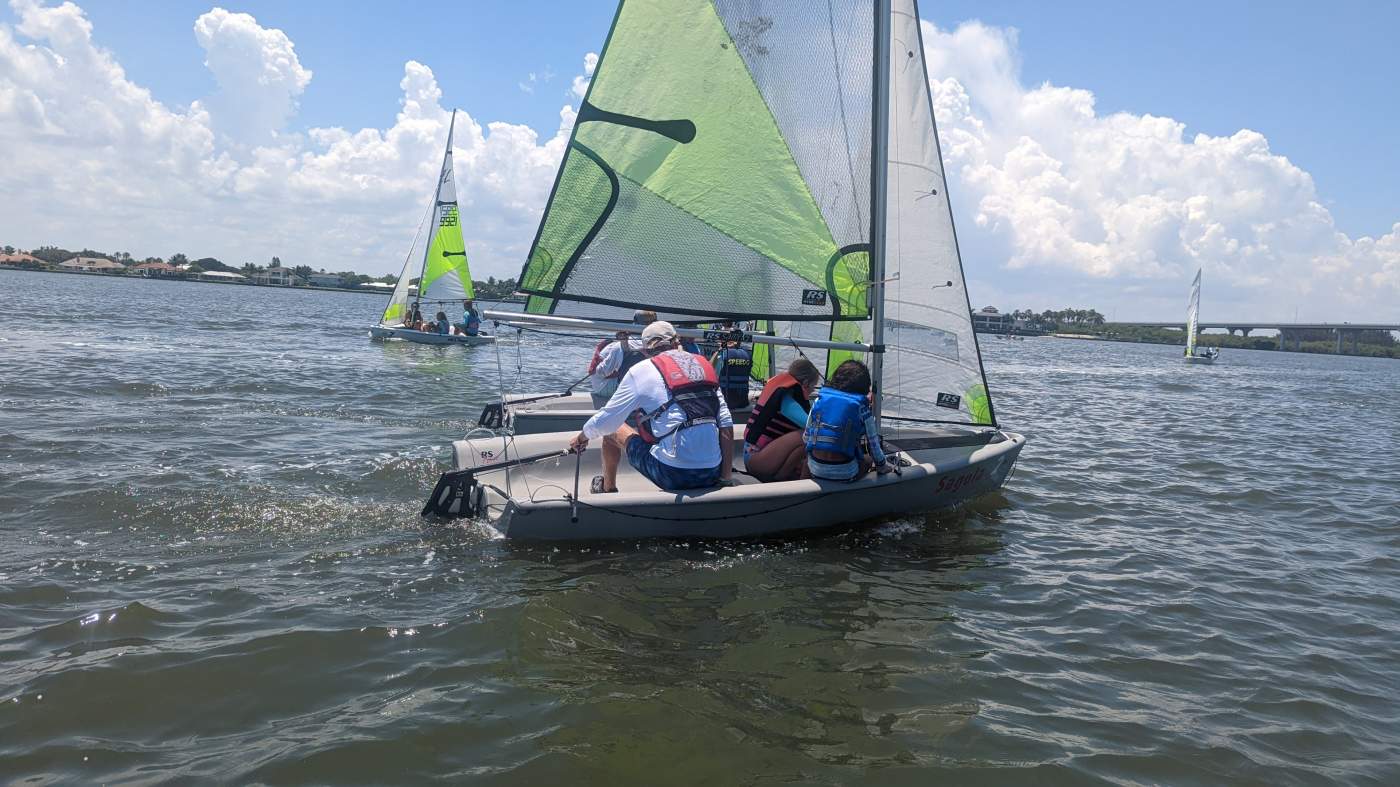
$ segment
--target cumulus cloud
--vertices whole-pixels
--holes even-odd
[[[1076,291],[1102,299],[1129,286],[1138,300],[1143,292],[1162,292],[1175,304],[1197,267],[1204,267],[1218,297],[1261,317],[1278,303],[1305,304],[1320,317],[1344,308],[1395,312],[1377,298],[1378,290],[1400,291],[1400,227],[1379,239],[1352,239],[1339,231],[1317,193],[1313,178],[1274,150],[1262,134],[1245,128],[1229,136],[1188,135],[1185,123],[1166,117],[1098,112],[1092,92],[1049,84],[1027,87],[1021,83],[1016,31],[970,22],[948,31],[924,22],[924,37],[931,84],[959,210],[980,232],[967,236],[973,246],[1004,262],[998,289],[1009,297],[1035,298],[1031,287],[1014,292],[1018,279],[1040,287],[1052,274],[1058,283],[1051,298],[1040,294],[1038,307]]]
[[[210,69],[220,89],[208,102],[210,113],[217,128],[240,142],[261,143],[270,141],[295,112],[297,98],[312,79],[312,72],[301,65],[291,40],[280,30],[260,27],[253,16],[216,7],[195,20],[194,29],[196,40],[206,53],[205,65]]]
[[[162,255],[178,252],[219,257],[228,263],[265,262],[275,253],[288,263],[380,273],[397,271],[436,179],[451,114],[433,71],[414,60],[404,64],[399,112],[388,129],[313,128],[303,133],[282,133],[313,73],[298,61],[292,41],[281,31],[264,28],[251,16],[214,9],[195,20],[195,33],[219,86],[218,94],[184,107],[167,107],[129,79],[111,54],[96,44],[91,24],[77,5],[43,6],[36,0],[9,0],[19,22],[12,30],[0,24],[0,193],[46,195],[43,199],[17,199],[0,216],[3,242],[24,246],[54,243]],[[524,125],[479,121],[470,113],[458,112],[455,139],[455,172],[474,273],[513,277],[526,253],[574,119],[573,107],[564,105],[557,130],[545,138]]]
[[[219,91],[185,107],[165,105],[129,79],[77,5],[10,0],[18,23],[0,27],[0,190],[10,198],[0,216],[0,241],[21,246],[56,243],[165,255],[178,251],[239,263],[279,256],[290,263],[380,273],[396,270],[414,233],[436,173],[451,114],[432,69],[413,60],[404,65],[399,112],[388,128],[287,130],[313,73],[299,61],[291,38],[249,16],[216,8],[194,20],[194,32]],[[1135,316],[1177,317],[1194,268],[1206,267],[1208,300],[1241,317],[1278,317],[1279,304],[1301,305],[1304,317],[1394,317],[1400,285],[1400,224],[1382,237],[1351,238],[1337,229],[1311,178],[1251,129],[1224,136],[1189,134],[1183,122],[1158,116],[1100,112],[1089,90],[1022,83],[1015,31],[970,23],[945,31],[924,24],[931,85],[974,298],[1009,307],[1133,304]],[[558,127],[545,136],[524,125],[485,121],[469,111],[457,115],[455,171],[469,249],[477,275],[514,276],[525,255],[576,115],[573,103],[561,106]],[[599,58],[589,52],[566,94],[572,103],[585,93]]]
[[[584,70],[583,74],[575,76],[572,83],[571,92],[576,99],[582,99],[586,93],[589,84],[596,69],[599,57],[597,53],[590,52],[586,54],[584,61]]]

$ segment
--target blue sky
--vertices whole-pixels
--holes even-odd
[[[1188,124],[1188,131],[1225,135],[1245,127],[1265,133],[1274,149],[1313,175],[1340,228],[1351,235],[1382,234],[1400,219],[1400,71],[1400,49],[1393,37],[1400,24],[1400,3],[1357,2],[1260,4],[1239,2],[1116,3],[964,2],[921,3],[921,16],[945,29],[970,19],[1018,29],[1025,83],[1049,82],[1093,90],[1101,112],[1124,111],[1169,116]],[[393,120],[402,63],[412,58],[431,66],[443,88],[445,105],[468,107],[480,117],[527,124],[549,134],[583,52],[598,50],[616,7],[608,2],[416,3],[285,1],[223,3],[228,10],[250,13],[264,26],[282,29],[294,42],[302,64],[315,73],[293,126],[385,127]],[[188,104],[215,87],[191,30],[193,20],[212,6],[207,0],[87,0],[82,3],[101,39],[137,82],[168,104]],[[531,73],[555,76],[526,94],[517,85]],[[0,20],[14,15],[0,8]]]
[[[1207,301],[1236,317],[1400,319],[1400,110],[1393,81],[1400,72],[1400,4],[1215,3],[979,3],[922,3],[925,37],[949,183],[974,302],[1037,308],[1092,305],[1113,313],[1175,319],[1196,267],[1206,268]],[[208,0],[78,0],[74,7],[47,0],[0,2],[0,193],[60,188],[88,220],[79,228],[41,201],[20,201],[0,215],[0,242],[26,247],[49,243],[167,256],[176,251],[240,262],[280,258],[317,267],[391,273],[401,264],[441,154],[448,109],[459,108],[457,173],[474,273],[513,277],[525,255],[562,150],[572,82],[604,40],[615,6],[609,2],[550,2],[401,4],[313,0],[225,3],[220,11]]]

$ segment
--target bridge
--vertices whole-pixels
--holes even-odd
[[[1323,330],[1333,332],[1336,343],[1335,351],[1339,354],[1344,353],[1344,338],[1349,337],[1351,341],[1351,352],[1356,353],[1358,344],[1358,333],[1365,331],[1379,331],[1400,332],[1400,323],[1353,323],[1253,322],[1200,322],[1197,330],[1223,329],[1232,335],[1238,331],[1241,336],[1248,337],[1254,330],[1274,330],[1278,332],[1278,346],[1280,350],[1287,349],[1291,340],[1294,350],[1301,349],[1303,331],[1316,331]],[[1105,327],[1121,326],[1126,327],[1170,328],[1185,330],[1185,322],[1120,322],[1105,322]]]

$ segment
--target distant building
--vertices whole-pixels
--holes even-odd
[[[994,307],[988,306],[972,314],[973,327],[975,331],[986,333],[1007,333],[1014,324],[1013,318],[1008,314],[1002,314]]]
[[[13,254],[0,253],[0,265],[4,265],[18,267],[43,267],[46,263],[30,254],[22,252],[18,252]]]
[[[253,275],[253,281],[257,284],[277,286],[291,286],[306,283],[290,269],[279,266],[274,266],[258,272]]]
[[[247,283],[247,277],[237,273],[225,271],[206,271],[198,274],[198,279],[202,281],[211,281],[237,283]]]
[[[60,263],[59,267],[66,270],[75,271],[101,273],[111,273],[125,270],[125,266],[103,258],[75,257]]]
[[[144,263],[133,266],[130,270],[142,276],[151,277],[162,277],[174,274],[178,272],[177,267],[163,262],[151,262],[149,263]]]
[[[334,287],[338,288],[343,286],[343,282],[340,274],[314,273],[309,276],[310,285],[318,287]]]
[[[393,289],[394,285],[381,282],[366,282],[358,285],[363,288],[384,289]]]

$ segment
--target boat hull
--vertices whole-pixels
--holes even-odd
[[[370,338],[382,340],[399,340],[422,344],[437,345],[460,345],[471,346],[490,343],[496,340],[494,336],[482,335],[473,336],[431,333],[400,327],[389,327],[376,325],[369,328]]]
[[[509,395],[506,399],[504,426],[515,435],[527,435],[557,432],[579,432],[584,424],[596,411],[589,393],[583,392],[512,406],[512,400],[535,398],[535,394]],[[750,408],[730,412],[736,424],[746,423]]]
[[[901,514],[949,509],[1000,487],[1010,473],[1026,440],[1013,432],[968,432],[892,434],[888,445],[911,463],[898,475],[869,475],[854,483],[807,480],[762,484],[736,472],[737,486],[676,493],[661,491],[623,462],[618,475],[619,493],[593,494],[586,489],[592,476],[601,472],[600,452],[595,447],[582,455],[481,474],[475,499],[467,503],[508,538],[524,540],[577,540],[672,538],[746,538],[793,535],[842,527]],[[567,444],[570,432],[457,441],[453,455],[458,470],[557,450]],[[577,461],[580,491],[577,507],[571,500]]]
[[[1184,356],[1183,361],[1188,364],[1196,364],[1211,365],[1215,363],[1216,358],[1209,356]]]

